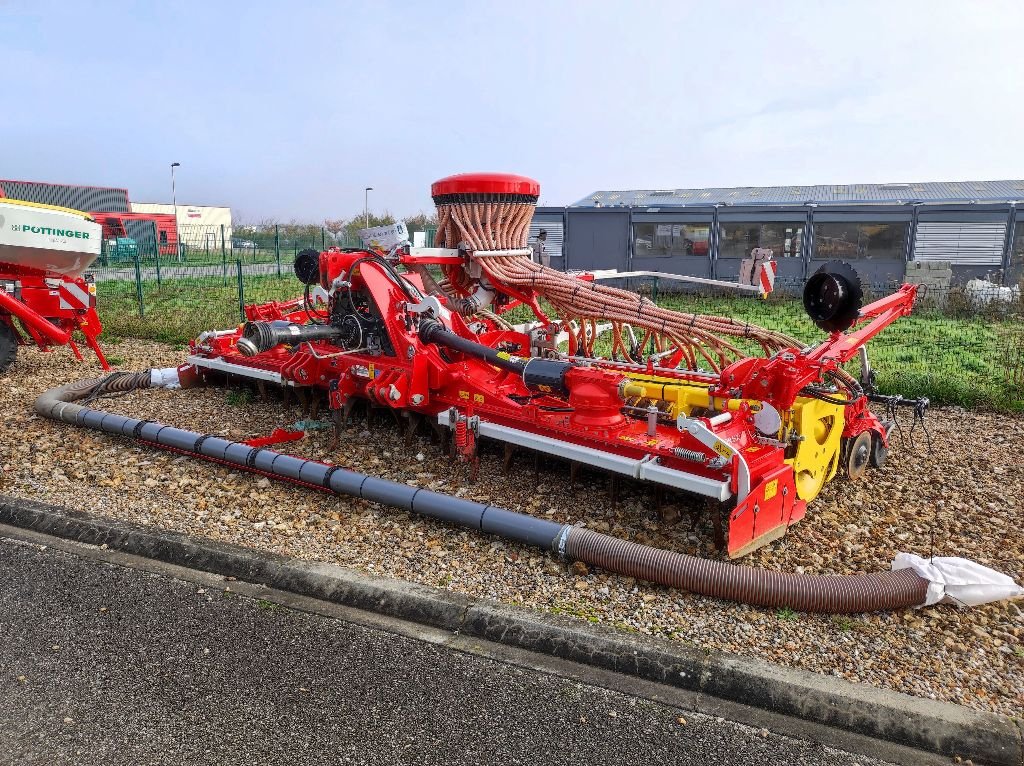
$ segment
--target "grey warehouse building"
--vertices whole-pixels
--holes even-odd
[[[737,280],[740,262],[755,247],[771,248],[778,263],[780,283],[800,284],[825,260],[840,259],[852,262],[866,283],[883,284],[902,281],[909,261],[945,261],[951,263],[956,283],[978,277],[1013,285],[1024,279],[1024,220],[1018,225],[1018,206],[1024,203],[1024,180],[948,182],[611,191],[598,191],[565,208],[539,207],[530,230],[534,236],[541,227],[547,230],[549,247],[565,269],[647,270],[727,280]]]

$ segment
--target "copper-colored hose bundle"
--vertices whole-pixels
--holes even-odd
[[[687,313],[666,309],[635,293],[580,279],[534,262],[527,248],[527,237],[537,200],[537,193],[503,193],[495,190],[495,179],[515,179],[516,183],[526,182],[539,191],[535,182],[513,176],[457,176],[435,183],[433,191],[439,222],[436,244],[441,247],[464,249],[495,286],[546,299],[569,334],[569,352],[573,355],[594,356],[598,322],[611,324],[612,354],[618,358],[635,359],[641,350],[651,346],[665,357],[663,364],[719,371],[746,354],[726,338],[744,338],[757,344],[766,356],[784,348],[803,346],[799,341],[784,334],[729,318]],[[465,296],[472,290],[472,278],[465,268],[449,267],[444,271],[452,292]]]
[[[570,352],[593,356],[597,322],[612,322],[612,352],[628,358],[635,352],[625,333],[626,325],[639,329],[637,348],[644,349],[652,342],[657,352],[668,352],[673,364],[681,364],[691,369],[706,367],[716,372],[746,354],[721,336],[748,339],[758,344],[766,355],[784,348],[802,346],[798,341],[785,335],[729,318],[680,312],[664,308],[637,294],[579,279],[535,263],[527,256],[501,256],[480,259],[481,265],[493,282],[531,290],[547,299],[563,322],[572,322],[578,328],[570,337]]]

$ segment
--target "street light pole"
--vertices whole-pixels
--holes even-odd
[[[181,247],[176,200],[175,168],[180,166],[180,162],[173,162],[170,166],[171,171],[172,191],[172,201],[174,209],[175,229],[175,244],[178,260],[181,261]]]
[[[372,187],[366,187],[364,191],[364,210],[365,228],[369,228],[368,220],[368,192],[374,189]]]

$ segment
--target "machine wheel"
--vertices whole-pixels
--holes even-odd
[[[5,372],[14,363],[18,348],[18,339],[12,328],[4,321],[0,320],[0,373]]]
[[[852,480],[857,480],[863,477],[872,456],[872,437],[870,432],[862,432],[849,443],[846,453],[845,467],[848,477]]]
[[[889,450],[879,435],[875,434],[872,437],[872,446],[870,460],[871,467],[878,469],[883,467],[887,461]]]

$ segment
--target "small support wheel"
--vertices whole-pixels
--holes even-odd
[[[872,446],[870,460],[871,467],[878,469],[883,467],[887,461],[889,450],[879,435],[873,433],[872,438]]]
[[[864,476],[872,455],[872,434],[866,431],[859,434],[852,440],[847,449],[845,462],[846,472],[850,480],[858,480]]]
[[[13,329],[4,321],[0,320],[0,373],[6,372],[9,367],[13,364],[16,358],[18,347],[18,339]]]

